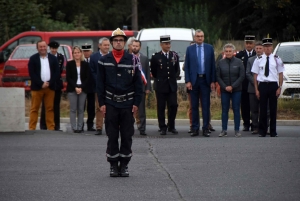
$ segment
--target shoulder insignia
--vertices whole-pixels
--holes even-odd
[[[274,55],[275,58],[279,58],[279,56],[278,55]]]
[[[262,57],[263,56],[259,56],[258,59],[261,59]]]

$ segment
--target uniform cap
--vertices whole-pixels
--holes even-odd
[[[119,28],[117,28],[117,29],[113,31],[111,37],[110,38],[110,42],[112,42],[113,38],[117,36],[123,36],[125,41],[127,41],[127,37],[124,31],[123,31]]]
[[[253,35],[245,35],[245,37],[244,41],[254,41],[255,40],[255,36]]]
[[[85,50],[92,50],[92,45],[91,45],[87,43],[86,43],[80,47],[82,48],[80,49]]]
[[[162,35],[164,36],[160,36],[160,41],[161,43],[166,42],[171,42],[170,35]]]
[[[262,45],[272,45],[273,43],[272,42],[272,38],[264,38],[262,41]]]
[[[48,45],[49,47],[53,48],[57,48],[61,45],[59,43],[55,41],[51,41]]]

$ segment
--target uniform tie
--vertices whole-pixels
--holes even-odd
[[[165,53],[166,58],[168,59],[168,53]]]
[[[252,55],[250,51],[249,53],[249,57],[253,56]]]
[[[267,57],[267,60],[265,68],[265,76],[268,77],[269,73],[269,57]]]

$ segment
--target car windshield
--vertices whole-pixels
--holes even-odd
[[[151,58],[153,53],[160,51],[161,51],[160,42],[158,41],[142,41],[142,46],[140,52],[145,55],[147,55],[150,60]],[[186,52],[186,49],[189,45],[191,41],[172,41],[171,44],[171,50],[177,52],[180,58],[180,62],[184,60],[184,56]]]
[[[277,55],[281,58],[284,63],[300,63],[300,45],[294,45],[292,46],[280,46],[277,51],[276,54]]]
[[[36,46],[19,46],[13,54],[11,58],[14,59],[29,59],[33,54],[37,53],[37,51]],[[64,55],[64,52],[61,46],[58,48],[58,52]],[[48,48],[48,52],[50,52],[49,46]]]

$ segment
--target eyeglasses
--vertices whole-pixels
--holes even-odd
[[[124,42],[124,39],[121,39],[117,40],[119,39],[114,39],[113,42]]]

